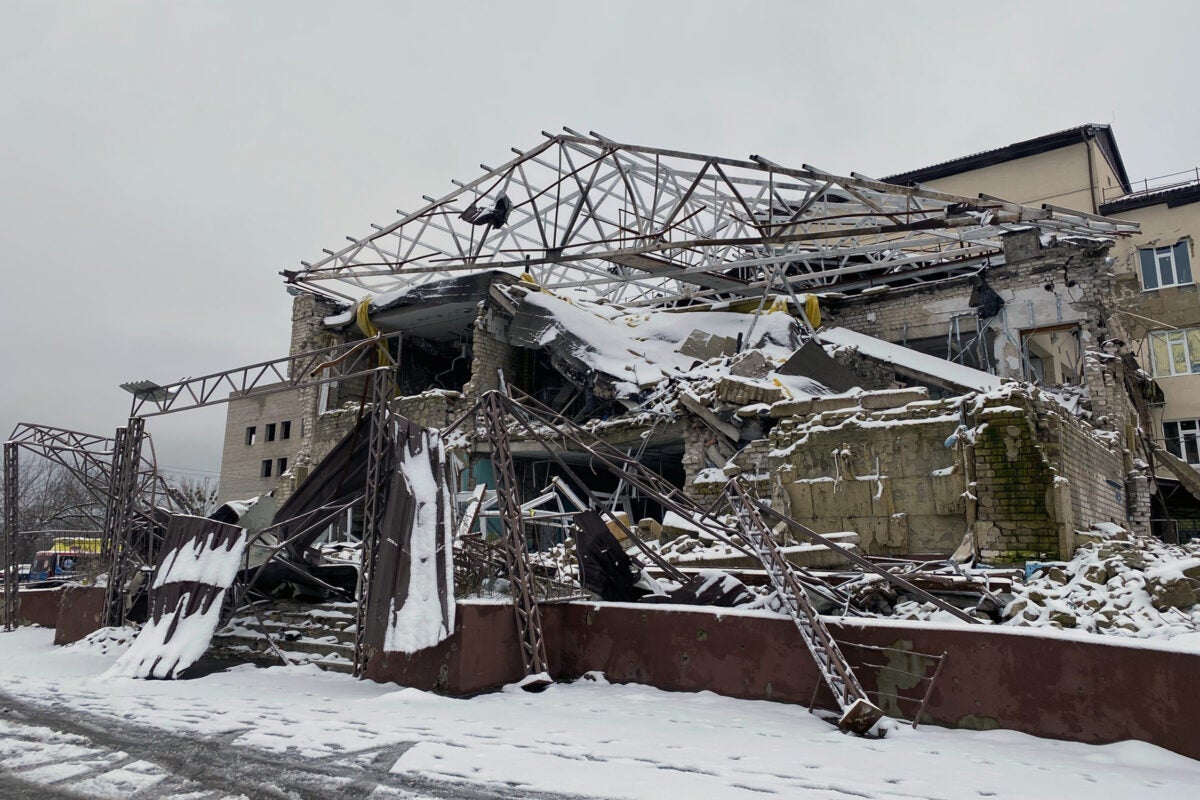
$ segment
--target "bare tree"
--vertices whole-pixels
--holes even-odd
[[[217,479],[212,477],[183,477],[173,482],[178,494],[178,499],[185,505],[184,512],[198,516],[207,516],[218,508],[217,498],[219,493],[219,483]]]
[[[88,535],[100,530],[103,523],[104,505],[79,479],[63,466],[40,458],[22,458],[19,467],[18,498],[18,560],[29,561],[37,551],[49,547],[53,539],[76,532],[80,535]],[[4,498],[0,497],[0,517],[3,513]]]

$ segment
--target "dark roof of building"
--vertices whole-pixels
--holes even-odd
[[[1170,208],[1200,202],[1200,183],[1194,182],[1186,185],[1166,188],[1159,190],[1134,193],[1100,204],[1100,214],[1112,215],[1131,210],[1165,203]]]
[[[1124,190],[1129,192],[1129,179],[1110,125],[1088,124],[1045,135],[918,169],[883,177],[883,181],[900,184],[922,183],[1066,147],[1090,138],[1094,138],[1119,179]]]

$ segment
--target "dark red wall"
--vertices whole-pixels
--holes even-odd
[[[922,721],[958,728],[1008,728],[1042,736],[1094,743],[1139,739],[1200,759],[1200,742],[1188,722],[1200,718],[1200,655],[975,626],[940,629],[913,623],[856,622],[830,625],[838,641],[927,653],[948,653]],[[591,670],[603,671],[612,682],[638,682],[669,690],[709,690],[728,696],[809,704],[817,686],[817,670],[790,620],[771,616],[634,605],[573,603],[542,607],[551,672],[556,678],[571,679]],[[489,690],[522,677],[512,610],[507,604],[459,604],[456,633],[441,645],[411,656],[380,653],[369,662],[368,678],[463,695]],[[932,673],[933,663],[892,654],[864,653],[846,646],[850,661],[900,659],[892,665]],[[860,667],[859,676],[868,691],[882,690],[884,710],[897,713],[878,677],[898,674]],[[818,706],[828,702],[821,691]],[[920,687],[903,692],[921,694]]]
[[[61,587],[44,589],[22,589],[18,591],[17,619],[20,624],[34,624],[46,627],[55,627],[57,623],[61,593]]]
[[[59,645],[68,644],[79,640],[102,627],[106,591],[103,587],[66,585],[62,590],[62,598],[56,628],[54,644]]]

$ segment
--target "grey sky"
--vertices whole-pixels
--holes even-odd
[[[22,420],[109,433],[129,410],[119,382],[145,377],[164,382],[286,354],[290,304],[277,273],[395,217],[394,210],[449,191],[451,177],[466,179],[564,124],[625,141],[741,157],[755,152],[787,165],[810,163],[832,171],[884,175],[1088,122],[1112,123],[1132,178],[1193,168],[1200,160],[1195,52],[1200,6],[1192,2],[818,3],[653,2],[603,3],[97,2],[79,3],[0,1],[0,243],[4,261],[0,435]],[[218,469],[224,410],[220,408],[150,420],[162,464],[212,471]]]

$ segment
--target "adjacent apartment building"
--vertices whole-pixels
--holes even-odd
[[[1109,335],[1128,339],[1143,369],[1152,374],[1160,391],[1150,404],[1155,436],[1171,453],[1200,468],[1200,300],[1193,268],[1200,229],[1200,169],[1146,180],[1131,181],[1110,125],[1089,124],[883,178],[892,183],[917,184],[967,195],[986,195],[1030,205],[1043,204],[1138,222],[1142,232],[1117,242],[1110,252],[1110,268],[1116,283],[1114,314],[1120,326]],[[1071,360],[1079,351],[1061,347],[1071,332],[1048,327],[1022,331],[1025,377],[1036,382],[1071,383],[1079,373]],[[1165,524],[1179,525],[1179,517],[1200,516],[1193,498],[1175,486],[1169,472],[1160,468],[1160,487],[1169,507],[1160,509]],[[1048,295],[1070,294],[1074,279],[1068,267],[1045,283]]]

